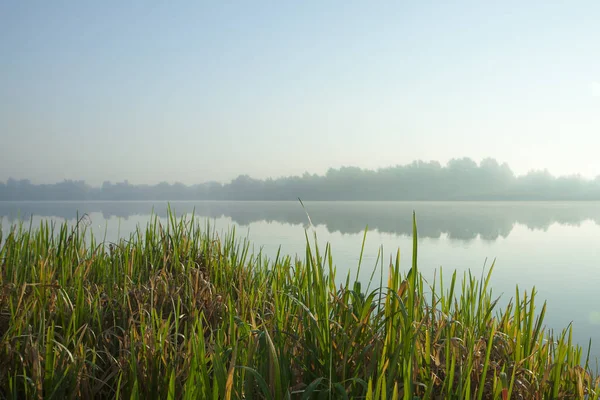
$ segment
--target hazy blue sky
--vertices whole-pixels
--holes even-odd
[[[554,174],[580,173],[588,177],[600,175],[600,1],[468,1],[372,2],[334,1],[270,2],[48,1],[2,1],[0,5],[0,177],[28,178],[35,182],[52,182],[64,179],[85,179],[92,184],[127,179],[133,183],[226,181],[244,172],[259,178],[308,172],[323,173],[330,167],[349,165],[372,168],[401,164],[417,159],[445,161],[466,155],[478,161],[487,156],[509,163],[518,175],[534,168],[547,168]]]

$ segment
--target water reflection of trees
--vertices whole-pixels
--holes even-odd
[[[412,211],[416,210],[420,237],[438,238],[445,233],[450,239],[471,240],[478,236],[485,240],[495,240],[509,235],[515,223],[523,224],[532,229],[546,230],[551,224],[577,225],[586,220],[600,223],[600,204],[593,202],[548,203],[540,202],[405,202],[307,202],[306,209],[315,225],[324,225],[328,231],[351,234],[363,232],[366,226],[384,233],[410,235],[412,231]],[[28,219],[31,215],[72,219],[79,213],[102,213],[104,219],[149,215],[152,211],[160,217],[166,217],[168,204],[164,202],[24,202],[20,203],[0,203],[0,215],[5,216],[10,224],[20,219]],[[294,224],[307,224],[306,212],[298,202],[173,202],[171,207],[177,215],[195,213],[198,217],[211,218],[228,217],[241,226],[260,221]]]

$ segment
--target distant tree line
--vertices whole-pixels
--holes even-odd
[[[9,179],[5,182],[0,182],[0,201],[33,200],[295,200],[299,198],[306,200],[600,200],[600,176],[592,180],[587,180],[578,176],[554,177],[547,171],[532,171],[525,175],[516,176],[507,164],[499,164],[495,159],[485,159],[479,164],[468,158],[450,160],[444,167],[438,162],[416,161],[406,165],[370,170],[353,167],[344,167],[337,169],[329,169],[325,175],[307,174],[297,176],[260,180],[242,174],[227,184],[214,182],[192,185],[161,183],[154,185],[134,185],[126,181],[117,183],[105,182],[99,187],[93,187],[82,181],[67,180],[53,184],[33,184],[28,180]]]

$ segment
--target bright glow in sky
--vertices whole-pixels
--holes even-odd
[[[455,157],[470,157],[477,161],[489,156],[508,163],[517,174],[544,168],[557,175],[578,173],[591,178],[600,172],[600,1],[540,1],[358,2],[336,1],[278,2],[128,1],[39,1],[8,1],[0,3],[0,180],[28,178],[35,182],[53,182],[65,179],[84,179],[93,184],[127,179],[134,183],[227,181],[242,173],[261,178],[304,173],[323,173],[330,167],[348,165],[372,168],[408,163],[416,159],[446,161]]]

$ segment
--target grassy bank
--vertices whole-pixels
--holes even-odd
[[[164,227],[155,217],[147,226],[120,243],[102,243],[86,233],[82,223],[76,229],[44,223],[41,227],[15,226],[0,242],[0,398],[146,398],[224,399],[345,398],[390,399],[437,398],[599,398],[600,381],[588,353],[571,343],[571,328],[554,335],[543,328],[544,305],[536,301],[534,292],[515,292],[515,300],[499,311],[489,289],[491,271],[480,279],[468,275],[426,282],[417,269],[417,232],[415,224],[412,265],[400,265],[399,253],[389,263],[381,261],[369,289],[349,275],[339,287],[334,282],[335,271],[330,246],[320,248],[308,233],[305,258],[298,260],[280,255],[272,261],[251,252],[249,243],[235,238],[234,232],[223,237],[191,219],[176,219],[172,214]],[[445,288],[441,281],[452,281]]]

